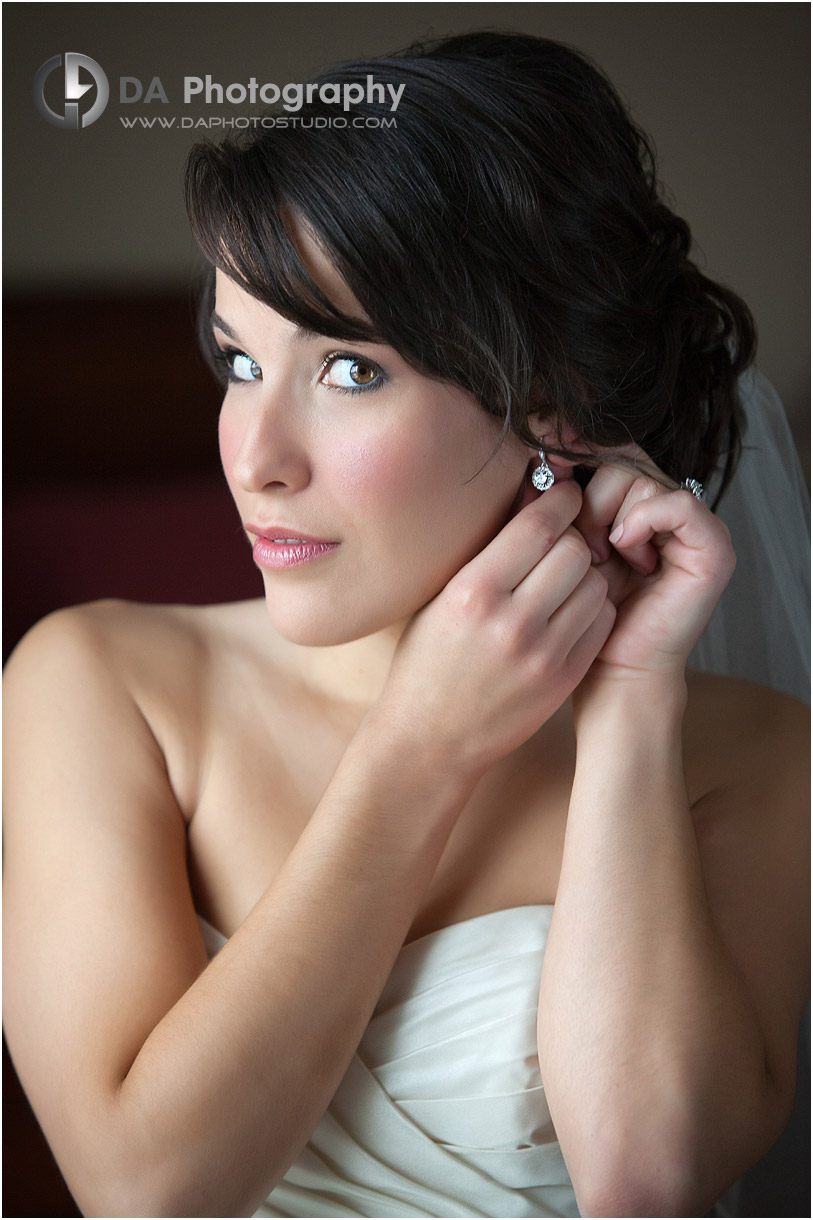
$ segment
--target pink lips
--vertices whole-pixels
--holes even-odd
[[[256,564],[262,567],[277,570],[301,565],[321,557],[339,546],[339,542],[314,539],[286,527],[273,526],[260,528],[249,523],[245,526],[248,532],[257,535],[253,548],[253,557]]]

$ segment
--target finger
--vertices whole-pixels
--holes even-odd
[[[608,542],[618,550],[626,562],[637,571],[644,574],[651,574],[658,563],[658,548],[651,543],[655,532],[646,536],[641,535],[639,540],[628,535],[626,545],[622,550],[617,544],[622,535],[617,532],[619,528],[623,529],[624,524],[632,509],[638,505],[672,494],[660,484],[648,477],[642,476],[635,479],[620,506],[616,515],[614,525],[608,536]]]
[[[561,654],[568,654],[599,614],[607,598],[608,587],[606,579],[594,566],[590,566],[585,574],[573,590],[562,602],[549,619],[550,638]]]
[[[607,595],[609,600],[617,607],[626,599],[631,590],[630,586],[632,581],[637,587],[638,578],[621,555],[612,550],[609,560],[594,568],[607,580],[608,590]]]
[[[635,483],[642,476],[651,480],[652,487],[658,491],[672,490],[674,486],[645,453],[637,446],[631,445],[618,450],[619,457],[627,457],[636,463],[634,467],[619,465],[613,462],[608,462],[598,468],[584,490],[582,509],[575,523],[584,536],[594,555],[594,562],[601,563],[609,557],[611,549],[608,539],[609,532],[618,522],[619,509]]]
[[[589,550],[581,535],[574,527],[570,526],[535,567],[515,589],[513,595],[517,608],[526,613],[530,610],[535,621],[542,619],[546,621],[554,615],[591,571],[591,558]],[[606,596],[606,581],[596,572],[596,582],[600,583]]]
[[[607,538],[616,518],[617,513],[636,477],[635,471],[613,465],[603,465],[597,469],[584,490],[581,509],[574,523],[590,548],[595,563],[606,561],[612,550]]]
[[[494,589],[505,592],[514,590],[550,550],[575,518],[581,505],[581,492],[576,482],[571,480],[556,485],[527,505],[510,520],[489,544],[463,570],[476,575]]]
[[[594,620],[568,652],[567,659],[568,666],[576,678],[576,684],[582,680],[612,633],[616,618],[616,609],[612,602],[605,600]]]
[[[728,532],[724,524],[688,491],[679,490],[640,502],[631,508],[613,536],[615,549],[626,559],[628,552],[637,552],[654,539],[660,539],[660,548],[669,562],[698,576],[719,576],[724,587],[731,575],[736,561]]]

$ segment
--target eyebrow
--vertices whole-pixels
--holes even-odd
[[[241,342],[240,338],[234,330],[216,310],[212,310],[211,321],[212,326],[220,330],[228,337],[237,342]],[[292,338],[298,341],[307,340],[317,338],[322,339],[324,336],[313,330],[299,324],[295,324],[295,330]]]

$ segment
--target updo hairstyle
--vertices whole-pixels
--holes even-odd
[[[733,473],[740,447],[737,379],[753,359],[756,340],[752,316],[737,295],[704,276],[690,258],[691,231],[660,197],[653,148],[601,71],[578,52],[548,39],[483,31],[409,49],[399,55],[329,68],[316,82],[405,85],[394,115],[390,97],[343,111],[315,96],[293,123],[235,133],[218,146],[199,144],[189,154],[185,196],[194,234],[206,258],[261,302],[303,327],[344,341],[373,340],[391,345],[419,372],[459,385],[525,443],[536,444],[533,416],[542,416],[558,433],[560,456],[580,457],[582,444],[597,453],[636,441],[670,478],[708,480],[719,466],[722,491]],[[315,236],[369,318],[369,325],[341,314],[309,277],[292,238],[294,221]],[[568,428],[579,438],[579,455],[560,442]],[[347,126],[312,122],[346,116]],[[394,120],[397,124],[372,126],[369,120]]]

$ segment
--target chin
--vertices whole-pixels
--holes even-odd
[[[373,633],[363,630],[340,630],[337,624],[313,624],[299,623],[295,625],[281,625],[275,617],[271,616],[272,622],[278,633],[288,642],[302,647],[319,648],[326,648],[349,643]]]
[[[348,606],[339,598],[320,597],[302,602],[271,596],[266,591],[266,609],[272,625],[282,638],[293,644],[305,647],[328,647],[346,644],[406,623],[424,602],[404,607],[381,603],[373,604],[356,596]]]
[[[390,621],[381,621],[369,613],[344,614],[328,604],[313,608],[312,612],[302,607],[282,607],[266,597],[266,608],[272,624],[279,635],[289,642],[304,647],[327,647],[345,644],[372,634],[390,625]]]

